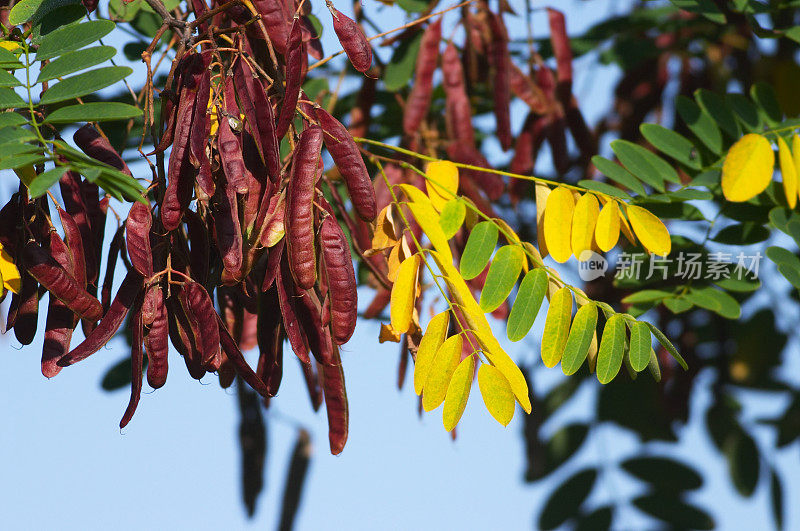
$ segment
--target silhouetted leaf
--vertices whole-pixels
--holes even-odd
[[[688,529],[709,530],[715,527],[713,518],[703,510],[687,503],[674,496],[662,494],[653,494],[634,499],[633,504],[642,511],[679,529]]]
[[[694,490],[700,488],[703,484],[702,476],[692,468],[683,463],[668,457],[636,457],[624,461],[621,465],[624,470],[641,480],[651,484],[661,492],[668,493],[673,493],[677,491]]]
[[[590,493],[597,478],[597,469],[588,469],[579,472],[568,479],[551,493],[539,517],[539,528],[546,530],[553,529],[561,525],[570,518],[576,516],[579,509]]]

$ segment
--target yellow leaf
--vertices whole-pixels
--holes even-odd
[[[596,367],[598,351],[598,344],[597,331],[595,330],[591,341],[587,355],[587,361],[590,373],[594,374]]]
[[[571,230],[573,214],[575,206],[573,194],[568,188],[558,187],[549,194],[544,215],[544,236],[548,251],[554,260],[560,263],[566,262],[572,254],[571,245]]]
[[[586,193],[578,199],[575,208],[571,228],[571,237],[572,253],[578,260],[583,261],[589,258],[587,256],[581,257],[583,251],[591,250],[595,229],[599,214],[599,204],[594,194]]]
[[[450,317],[450,312],[447,310],[440,313],[432,318],[420,342],[415,359],[414,380],[414,387],[417,395],[421,395],[436,353],[443,343],[447,334]]]
[[[459,181],[458,169],[452,162],[443,160],[429,163],[426,168],[426,188],[431,202],[435,209],[440,213],[445,203],[454,197],[458,189]]]
[[[452,431],[458,423],[465,409],[469,396],[471,388],[474,370],[474,359],[471,354],[461,361],[452,376],[445,398],[443,412],[443,422],[444,426],[447,431]]]
[[[391,209],[393,205],[390,204],[380,211],[375,222],[372,243],[372,249],[378,251],[389,248],[396,244],[398,240],[391,218]]]
[[[567,340],[570,326],[573,302],[570,290],[563,286],[553,296],[550,302],[542,337],[541,356],[546,367],[551,368],[558,364],[561,359]]]
[[[0,276],[4,288],[14,293],[18,293],[21,287],[21,276],[9,253],[0,246]]]
[[[535,186],[536,216],[537,224],[537,241],[541,255],[544,259],[548,254],[548,250],[546,244],[544,230],[544,216],[546,209],[547,200],[551,192],[550,188],[542,183],[536,181]]]
[[[595,230],[595,237],[597,245],[603,252],[607,252],[615,246],[619,238],[620,230],[620,218],[619,207],[616,201],[609,201],[602,209],[599,214]]]
[[[453,261],[452,255],[447,238],[446,238],[439,222],[439,216],[433,207],[428,197],[420,190],[414,186],[407,184],[402,184],[398,186],[404,191],[411,201],[407,205],[412,214],[420,226],[427,236],[434,248],[440,255],[450,263]]]
[[[33,165],[30,165],[19,168],[15,168],[14,171],[19,179],[27,186],[30,186],[31,183],[36,176],[36,173]]]
[[[774,152],[770,143],[766,138],[758,134],[747,134],[737,141],[729,150],[723,165],[721,182],[723,194],[729,201],[740,202],[746,201],[754,197],[766,189],[772,179],[775,160]]]
[[[395,282],[398,270],[400,265],[407,257],[410,253],[406,253],[406,249],[401,242],[397,242],[391,250],[388,259],[388,268],[387,277],[391,282]]]
[[[390,316],[392,328],[399,333],[406,333],[411,325],[416,291],[417,274],[420,262],[420,255],[413,255],[402,262],[398,270],[396,280],[392,288],[390,299]]]
[[[794,163],[792,154],[788,146],[782,137],[778,136],[779,160],[781,170],[783,187],[787,200],[790,209],[794,209],[796,205],[798,196],[797,185],[797,171]]]
[[[463,342],[461,335],[454,335],[444,341],[437,351],[431,366],[422,395],[422,403],[424,411],[430,411],[437,408],[445,399],[448,388],[453,375],[460,362]]]
[[[800,137],[798,134],[794,134],[792,140],[792,147],[793,161],[795,169],[796,174],[800,176]],[[800,186],[797,187],[798,196],[800,196]]]
[[[620,228],[621,232],[630,243],[634,245],[636,244],[636,239],[634,234],[628,221],[625,216],[620,213],[619,217],[620,219]]]
[[[627,205],[627,213],[633,230],[647,251],[660,256],[664,256],[668,255],[671,249],[671,242],[669,234],[666,228],[660,219],[644,208],[633,205]]]
[[[20,48],[20,44],[18,42],[12,41],[5,41],[5,40],[0,42],[0,47],[6,49],[10,51],[13,51],[19,48]]]
[[[501,371],[492,365],[482,364],[478,370],[478,382],[480,391],[485,405],[492,417],[504,426],[507,426],[513,417],[515,408],[514,397],[510,384]]]
[[[379,334],[379,343],[383,343],[388,341],[391,342],[399,343],[403,334],[394,330],[392,326],[382,323]]]

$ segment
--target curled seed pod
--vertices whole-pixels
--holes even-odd
[[[131,176],[132,174],[127,165],[106,138],[105,138],[90,124],[86,124],[77,130],[73,136],[73,139],[78,147],[87,155],[101,162],[103,162]]]
[[[126,222],[126,243],[129,257],[132,265],[143,277],[148,278],[153,275],[153,262],[150,241],[150,233],[152,225],[152,217],[149,205],[136,201],[131,207]]]
[[[422,38],[415,68],[415,79],[404,109],[403,122],[403,131],[410,136],[414,136],[418,131],[429,110],[433,89],[433,76],[437,65],[439,54],[439,44],[441,40],[441,17],[427,27]]]
[[[281,326],[282,321],[277,289],[275,286],[259,296],[257,336],[259,351],[259,360],[256,372],[259,378],[265,382],[269,394],[274,397],[277,393],[282,379],[283,351],[283,338]]]
[[[29,242],[24,248],[24,260],[28,273],[79,316],[90,321],[96,321],[102,317],[102,306],[99,301],[78,284],[76,280],[49,254],[34,242]]]
[[[39,285],[33,275],[23,271],[20,291],[12,300],[13,309],[9,310],[9,326],[13,326],[16,338],[23,345],[27,345],[31,344],[36,335],[38,319],[39,299],[38,289]]]
[[[321,304],[314,290],[305,290],[297,293],[297,302],[295,307],[302,330],[307,339],[311,351],[317,361],[322,364],[329,365],[334,363],[334,348],[329,329],[322,325],[322,309]]]
[[[44,341],[42,350],[41,367],[42,374],[49,378],[54,377],[62,369],[57,364],[58,359],[68,352],[73,330],[77,323],[74,313],[56,297],[50,296],[46,320]],[[58,262],[70,273],[74,270],[69,249],[62,239],[54,232],[50,233],[50,249],[54,259]]]
[[[231,186],[224,185],[219,188],[216,196],[215,209],[212,213],[214,218],[216,243],[222,258],[224,269],[237,279],[243,265],[242,236],[240,226],[236,193]]]
[[[360,72],[365,72],[371,67],[372,61],[372,51],[368,41],[360,25],[350,18],[340,12],[328,1],[328,8],[332,14],[334,30],[341,44],[351,63],[356,70]]]
[[[309,289],[314,285],[316,278],[316,253],[314,248],[313,211],[314,190],[321,150],[323,131],[317,126],[312,126],[302,132],[293,157],[290,179],[288,184],[286,216],[285,220],[289,261],[292,276],[299,287]]]
[[[96,328],[89,333],[82,343],[58,361],[59,366],[68,366],[80,361],[92,355],[105,345],[113,336],[120,327],[141,289],[143,278],[135,271],[129,271],[122,283],[117,294],[108,311]]]
[[[85,287],[87,283],[85,258],[85,254],[81,232],[79,227],[74,218],[58,206],[57,208],[58,212],[65,235],[69,258],[68,262],[71,264],[71,268],[65,267],[75,278],[79,285]],[[55,259],[64,265],[64,262],[58,259],[54,254]]]
[[[210,79],[211,75],[209,69],[204,69],[200,77],[197,89],[195,95],[196,100],[193,104],[193,112],[192,123],[189,135],[189,160],[195,168],[200,168],[203,162],[207,160],[206,147],[210,134],[211,122],[208,111],[211,88]]]
[[[222,348],[225,353],[236,369],[236,371],[249,386],[263,397],[268,397],[269,395],[266,385],[256,374],[253,370],[247,363],[241,351],[226,327],[219,315],[215,312],[214,314],[217,319],[219,334]]]
[[[139,402],[142,388],[143,370],[143,350],[142,345],[143,337],[143,328],[141,312],[136,308],[131,320],[132,334],[131,357],[131,394],[128,405],[119,424],[120,429],[124,428],[131,421]]]
[[[285,135],[294,117],[302,81],[304,52],[303,54],[301,24],[297,17],[292,24],[286,43],[286,68],[284,97],[278,117],[276,128],[276,136],[279,140]]]
[[[187,317],[182,306],[176,297],[173,296],[166,299],[167,311],[171,318],[168,319],[169,329],[169,338],[173,345],[183,358],[188,371],[191,377],[197,380],[201,379],[206,373],[206,371],[202,366],[200,360],[201,356],[196,346],[196,340]]]
[[[448,134],[454,143],[459,143],[474,147],[475,141],[474,132],[472,124],[471,108],[465,85],[462,65],[457,50],[453,44],[449,43],[445,49],[442,59],[443,82],[446,99],[445,117],[447,126]]]
[[[99,277],[99,265],[95,248],[93,244],[95,240],[93,234],[88,208],[84,199],[80,174],[68,170],[61,178],[59,184],[62,198],[66,212],[70,214],[79,228],[83,247],[86,279],[88,284]]]
[[[286,259],[282,260],[275,280],[283,322],[284,328],[293,350],[301,362],[305,364],[310,363],[308,342],[306,337],[303,333],[297,314],[295,292]]]
[[[335,358],[338,363],[331,365],[321,365],[322,380],[329,427],[329,440],[332,455],[337,455],[344,449],[348,436],[349,412],[343,369],[339,358],[338,349],[334,347]]]
[[[229,79],[225,81],[224,90],[226,113],[220,113],[220,119],[217,142],[221,163],[228,183],[239,193],[244,194],[248,193],[248,182],[245,174],[246,170],[242,154],[242,147],[241,140],[234,132],[231,122],[239,120],[239,111],[236,101],[233,83]]]
[[[357,318],[357,285],[348,243],[341,229],[332,216],[327,216],[321,225],[319,237],[325,271],[327,275],[331,306],[331,327],[334,341],[340,345],[348,341],[353,334]]]
[[[316,114],[320,124],[325,133],[323,137],[326,146],[344,179],[353,205],[361,218],[366,221],[373,221],[377,215],[376,197],[373,184],[357,146],[345,127],[325,110],[318,107]]]
[[[149,321],[148,328],[144,338],[144,342],[148,358],[147,377],[148,384],[154,389],[162,387],[166,382],[168,371],[168,349],[169,327],[168,315],[161,288],[157,286],[153,286],[146,292],[145,299],[147,306],[143,303],[139,318],[144,322]]]
[[[511,59],[509,49],[509,37],[501,15],[489,13],[489,24],[492,34],[489,56],[494,70],[492,91],[494,102],[493,108],[497,126],[497,136],[502,148],[506,150],[511,148],[513,138],[510,123],[510,81]]]
[[[196,330],[198,348],[202,355],[202,363],[207,366],[213,364],[214,360],[220,360],[220,340],[214,317],[216,313],[211,299],[205,289],[199,284],[195,282],[187,282],[181,292],[182,301],[193,330]]]
[[[108,310],[111,302],[111,293],[117,260],[125,243],[124,234],[124,227],[120,226],[116,232],[109,246],[108,258],[103,282],[101,292],[101,302],[104,316]]]

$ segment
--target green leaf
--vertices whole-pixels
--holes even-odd
[[[622,190],[608,183],[590,180],[581,180],[576,184],[588,190],[593,190],[599,192],[628,201],[633,198],[631,196]]]
[[[624,140],[615,140],[610,145],[622,164],[639,179],[661,192],[665,191],[663,181],[680,182],[676,172],[665,160],[643,147]]]
[[[726,291],[743,292],[753,292],[760,288],[761,284],[760,280],[751,278],[747,278],[752,274],[745,269],[737,266],[731,273],[729,277],[713,281],[714,284]]]
[[[561,363],[562,367],[562,372],[566,375],[571,375],[576,373],[585,360],[596,328],[597,320],[597,309],[595,304],[589,303],[579,308],[574,318],[564,350]]]
[[[688,370],[688,365],[684,359],[677,350],[672,343],[656,326],[651,323],[647,322],[647,326],[649,327],[651,332],[659,342],[681,366],[684,370]]]
[[[525,337],[531,328],[542,304],[548,286],[548,277],[545,271],[540,268],[529,270],[522,281],[507,321],[507,335],[510,340],[516,342]]]
[[[58,108],[45,119],[45,123],[73,123],[83,121],[88,122],[93,121],[100,122],[126,119],[138,117],[142,115],[142,111],[131,105],[117,102],[93,102],[91,103],[79,104]]]
[[[756,107],[745,95],[733,93],[725,95],[725,100],[733,110],[737,118],[749,132],[759,132],[763,125],[762,120]]]
[[[679,461],[666,457],[636,457],[628,459],[622,462],[621,467],[627,472],[642,481],[652,484],[657,490],[666,494],[699,489],[703,484],[703,478],[694,469]]]
[[[712,517],[702,510],[679,499],[676,493],[656,493],[636,498],[632,502],[638,509],[679,529],[713,530],[715,525]]]
[[[52,58],[71,51],[77,50],[100,39],[109,33],[115,28],[115,24],[108,20],[101,19],[59,28],[42,38],[34,61],[41,61]]]
[[[572,305],[573,301],[572,294],[568,288],[562,286],[551,298],[542,337],[541,350],[541,357],[546,367],[552,368],[560,361],[567,341],[572,313]]]
[[[403,41],[395,50],[390,61],[387,65],[383,77],[386,90],[392,92],[399,90],[407,86],[412,76],[414,71],[422,37],[421,32],[412,39]]]
[[[716,242],[731,245],[749,245],[761,242],[767,240],[770,236],[770,232],[767,228],[760,224],[752,223],[743,223],[729,226],[719,231],[711,240]]]
[[[627,321],[630,329],[629,352],[629,357],[631,366],[636,372],[640,372],[646,368],[649,362],[650,356],[650,351],[652,347],[651,340],[651,335],[649,329],[645,323],[638,321]]]
[[[719,9],[712,0],[670,0],[671,3],[680,9],[701,15],[715,23],[720,24],[726,24],[726,17]]]
[[[655,147],[667,155],[693,169],[699,169],[703,166],[694,147],[690,141],[678,133],[657,124],[641,124],[640,129],[643,136]]]
[[[718,155],[722,153],[722,138],[720,130],[713,119],[693,101],[685,96],[678,96],[676,100],[676,108],[680,116],[690,129],[713,153]]]
[[[597,358],[596,373],[599,382],[603,384],[609,383],[617,374],[621,368],[625,344],[626,335],[625,326],[625,320],[622,314],[615,314],[607,320],[603,331]]]
[[[758,483],[760,466],[760,454],[753,438],[742,430],[739,430],[737,434],[728,438],[725,444],[724,451],[727,458],[730,475],[736,489],[742,496],[749,497],[753,494]]]
[[[10,156],[24,153],[41,152],[41,147],[37,145],[24,143],[7,143],[0,145],[0,161]]]
[[[737,301],[731,296],[723,291],[710,287],[696,289],[690,289],[684,296],[696,306],[712,311],[728,319],[737,319],[741,314],[741,308]]]
[[[595,155],[591,159],[596,168],[608,178],[635,192],[640,195],[646,195],[646,191],[641,182],[623,167],[599,155]]]
[[[116,48],[109,46],[98,46],[66,53],[57,59],[43,66],[35,83],[37,83],[63,77],[70,74],[95,66],[112,58],[116,53]]]
[[[0,159],[0,170],[12,169],[24,167],[46,161],[47,158],[37,153],[33,154],[22,154],[14,155]]]
[[[498,250],[489,268],[481,294],[479,304],[483,312],[491,312],[498,308],[510,294],[522,270],[525,254],[521,247],[517,245],[505,245]]]
[[[400,7],[408,13],[420,13],[426,10],[429,6],[429,2],[426,0],[398,0],[397,3]]]
[[[0,68],[10,69],[23,67],[17,56],[9,50],[4,48],[0,48]]]
[[[46,105],[79,97],[94,93],[123,79],[132,73],[132,69],[128,67],[111,66],[99,68],[67,78],[53,85],[45,92],[40,101],[40,105]]]
[[[22,143],[34,140],[37,138],[33,132],[25,128],[14,126],[8,126],[0,128],[0,144],[13,143]]]
[[[766,249],[766,256],[776,264],[779,272],[796,288],[800,290],[800,258],[789,251],[780,247],[772,246]]]
[[[733,139],[738,139],[742,134],[741,129],[732,110],[726,103],[723,97],[707,89],[697,89],[694,94],[696,99],[700,106],[708,115],[712,117],[718,126]]]
[[[17,126],[27,124],[28,120],[23,116],[17,113],[13,112],[5,112],[0,114],[0,129],[4,128],[8,126]]]
[[[460,262],[460,271],[464,279],[469,280],[474,278],[480,274],[486,266],[497,244],[499,231],[493,223],[485,221],[474,226],[470,234]]]
[[[458,232],[464,221],[466,214],[466,207],[461,200],[454,198],[447,202],[441,210],[439,223],[447,239],[452,238]]]
[[[693,307],[693,304],[689,301],[682,297],[673,297],[675,298],[664,299],[663,303],[672,313],[677,314],[687,311]]]
[[[63,174],[67,171],[68,167],[64,166],[58,166],[42,173],[34,178],[28,187],[31,198],[36,198],[42,195],[63,176]]]
[[[27,103],[15,92],[9,88],[0,88],[0,109],[19,108],[27,107]]]
[[[19,25],[29,21],[37,22],[50,12],[56,9],[67,5],[80,3],[80,0],[22,0],[13,7],[9,15],[9,24],[13,26]]]
[[[15,87],[23,84],[12,74],[3,69],[0,69],[0,87]]]
[[[593,469],[587,469],[579,472],[569,478],[550,494],[539,517],[538,525],[539,529],[546,530],[554,529],[560,526],[570,518],[577,515],[581,506],[588,497],[597,479],[597,471]]]
[[[652,302],[657,301],[659,302],[663,299],[673,297],[673,293],[662,290],[646,289],[634,293],[623,298],[622,302],[626,304],[635,304],[645,302]]]
[[[783,489],[780,478],[775,470],[771,470],[770,479],[770,487],[771,507],[776,527],[779,531],[784,528],[784,500]]]
[[[684,188],[676,191],[666,192],[671,201],[680,201],[703,200],[710,200],[714,197],[712,193],[706,191],[688,188]]]
[[[750,96],[762,112],[768,123],[773,126],[779,124],[783,118],[783,114],[778,103],[774,90],[770,84],[763,82],[757,82],[750,88]]]

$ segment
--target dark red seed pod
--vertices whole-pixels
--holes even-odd
[[[189,259],[191,276],[201,284],[205,284],[208,278],[208,272],[210,256],[210,247],[208,230],[204,221],[197,212],[189,210],[185,217],[188,238],[190,245]]]
[[[224,93],[226,112],[220,113],[219,128],[217,138],[218,148],[220,159],[228,184],[234,188],[236,192],[243,194],[248,193],[248,185],[244,160],[242,154],[242,145],[240,137],[235,134],[231,122],[239,123],[239,111],[235,96],[234,86],[230,79],[226,79]]]
[[[56,297],[50,296],[46,320],[44,341],[42,350],[41,367],[42,374],[48,378],[54,377],[61,370],[56,361],[68,352],[73,330],[77,323],[74,313]],[[69,272],[74,271],[74,265],[71,259],[70,251],[65,243],[54,231],[50,233],[50,250],[53,257],[58,262]]]
[[[390,291],[380,287],[376,292],[373,299],[365,310],[364,315],[364,319],[373,319],[380,316],[390,301]]]
[[[242,237],[240,226],[236,193],[231,186],[224,185],[220,187],[216,196],[215,207],[213,213],[215,229],[216,243],[222,258],[224,269],[237,279],[241,271],[243,262]]]
[[[310,363],[308,341],[302,330],[297,314],[295,289],[287,263],[285,258],[281,263],[275,282],[278,293],[280,307],[283,318],[283,324],[285,331],[293,350],[301,362],[305,364]]]
[[[197,344],[202,356],[201,360],[204,365],[210,365],[220,357],[220,340],[214,315],[216,314],[212,301],[205,289],[199,284],[195,282],[187,282],[181,292],[182,301],[193,330],[197,330]]]
[[[449,136],[454,143],[459,143],[472,146],[476,143],[472,123],[471,108],[465,85],[463,70],[458,52],[453,44],[449,43],[445,49],[442,59],[443,82],[446,99],[445,117]]]
[[[247,61],[243,56],[239,56],[235,61],[233,68],[233,84],[241,106],[241,112],[244,116],[247,129],[255,140],[255,146],[261,160],[265,162],[265,155],[259,127],[259,119],[253,96],[253,90],[255,83],[252,72]]]
[[[152,224],[152,216],[149,205],[137,201],[132,204],[126,222],[126,243],[129,257],[132,265],[143,277],[150,278],[153,274],[153,262],[150,241],[150,235]]]
[[[510,66],[510,71],[509,82],[511,91],[519,98],[523,101],[535,112],[539,114],[549,114],[552,104],[542,89],[534,82],[532,78],[524,73],[512,62]]]
[[[172,296],[166,300],[169,327],[169,335],[170,341],[183,358],[188,371],[191,377],[197,380],[201,379],[207,372],[202,366],[200,360],[201,356],[196,346],[196,339],[182,307],[176,296]]]
[[[334,347],[329,329],[322,325],[322,309],[321,304],[314,290],[303,290],[297,292],[295,309],[303,332],[308,341],[309,347],[316,360],[320,363],[327,365],[335,363],[333,352]]]
[[[291,11],[287,10],[285,4],[280,0],[252,0],[263,22],[274,49],[278,54],[286,55],[287,40],[289,35],[289,24],[292,16]],[[263,37],[259,31],[258,38],[263,39]]]
[[[323,137],[326,146],[344,179],[353,205],[361,218],[367,221],[373,221],[377,215],[376,197],[374,187],[359,150],[346,128],[337,120],[322,108],[317,108],[316,115],[320,124],[325,133]]]
[[[105,138],[90,124],[86,124],[77,130],[73,136],[73,139],[78,147],[86,154],[91,157],[131,176],[132,174],[127,165],[106,138]]]
[[[504,151],[510,149],[513,141],[510,123],[510,80],[511,58],[509,48],[509,39],[506,27],[500,14],[489,13],[489,25],[492,35],[492,39],[490,43],[490,52],[489,56],[494,70],[492,78],[493,82],[493,88],[492,92],[494,102],[493,109],[496,121],[496,134]]]
[[[97,280],[99,273],[99,264],[97,260],[97,253],[94,245],[95,241],[91,224],[88,208],[84,199],[80,174],[68,170],[61,178],[59,183],[62,198],[66,212],[70,214],[80,230],[84,255],[86,283],[91,283],[92,279]]]
[[[322,404],[323,400],[322,390],[320,386],[320,378],[313,363],[304,363],[300,360],[300,364],[313,410],[318,411]]]
[[[22,227],[21,223],[23,219],[21,204],[21,198],[19,192],[15,192],[4,206],[0,210],[0,243],[3,247],[11,256],[15,262],[18,261],[18,242]]]
[[[105,345],[114,335],[122,324],[128,312],[133,305],[142,287],[143,278],[134,270],[128,272],[120,287],[118,292],[108,311],[95,329],[89,333],[83,342],[65,356],[58,361],[58,365],[63,367],[71,365],[92,355]]]
[[[281,239],[275,246],[269,249],[269,254],[267,259],[266,270],[261,290],[264,292],[268,290],[274,284],[279,272],[285,245],[285,239]]]
[[[325,55],[321,41],[311,20],[311,19],[304,15],[300,17],[303,33],[303,40],[307,47],[308,53],[311,57],[318,61],[323,59]],[[303,6],[310,6],[310,2],[304,2]]]
[[[200,77],[195,96],[196,100],[193,105],[193,112],[192,123],[189,138],[190,149],[189,154],[190,161],[195,168],[199,168],[207,160],[206,147],[210,136],[211,122],[208,111],[210,96],[210,70],[204,69]]]
[[[96,321],[102,317],[102,307],[100,302],[77,283],[74,277],[67,272],[54,258],[34,242],[29,242],[24,248],[24,260],[25,266],[32,277],[63,302],[73,311],[81,317],[91,321]]]
[[[280,147],[275,128],[275,118],[272,105],[266,93],[262,80],[255,77],[249,64],[244,61],[240,61],[250,98],[255,110],[255,121],[259,134],[253,136],[260,139],[260,151],[263,155],[270,179],[275,183],[280,181]]]
[[[32,342],[36,335],[38,319],[39,297],[38,290],[39,284],[32,274],[22,273],[21,286],[19,294],[12,299],[12,307],[9,311],[9,326],[13,326],[16,338],[23,345],[28,345]]]
[[[181,98],[178,109],[175,137],[168,164],[168,182],[160,209],[161,220],[165,230],[170,231],[175,230],[179,225],[190,199],[193,181],[193,176],[196,172],[189,169],[191,165],[189,158],[190,149],[189,136],[191,132],[193,113],[195,102],[195,93],[184,87],[181,92]]]
[[[168,350],[169,324],[166,305],[160,287],[154,286],[146,291],[145,299],[147,305],[143,304],[141,313],[139,317],[143,322],[150,321],[144,339],[145,346],[148,358],[147,377],[148,384],[154,389],[162,387],[166,382],[168,371]],[[146,310],[149,315],[144,315]]]
[[[337,363],[333,365],[321,365],[322,387],[324,392],[329,428],[329,438],[331,453],[336,456],[344,449],[348,436],[349,412],[343,369],[339,357],[338,348],[334,347],[334,355]]]
[[[116,232],[109,246],[108,258],[103,282],[101,292],[101,302],[104,316],[108,310],[111,302],[111,293],[117,260],[125,244],[124,233],[124,226],[120,226]]]
[[[567,34],[564,14],[557,10],[551,8],[547,8],[549,28],[550,28],[550,39],[554,55],[556,59],[556,68],[558,83],[557,90],[557,94],[562,103],[568,102],[572,95],[572,82],[573,76],[572,63],[573,57],[569,38]]]
[[[141,313],[138,309],[135,309],[131,320],[132,334],[131,357],[131,394],[128,405],[119,424],[120,429],[124,428],[131,421],[139,402],[142,388],[143,370],[143,351],[142,347],[143,335],[143,329]]]
[[[356,70],[360,72],[365,72],[371,67],[372,61],[372,51],[369,43],[360,25],[333,7],[332,3],[328,2],[328,8],[332,14],[334,30],[341,44],[351,63]]]
[[[403,122],[403,131],[410,136],[416,135],[420,126],[427,115],[430,106],[433,89],[433,76],[436,69],[439,56],[439,44],[441,40],[441,17],[427,27],[422,38],[415,68],[415,79],[404,109]]]
[[[247,363],[241,351],[229,332],[219,315],[215,313],[217,321],[221,344],[223,350],[236,369],[236,371],[249,386],[263,397],[268,397],[269,393],[265,383],[261,380]]]
[[[177,110],[178,106],[176,104],[178,97],[173,90],[166,88],[159,93],[159,99],[161,104],[159,129],[162,125],[164,128],[158,143],[150,153],[147,153],[148,156],[164,152],[173,142]],[[175,72],[175,79],[179,79],[180,73],[180,62]]]
[[[340,345],[347,342],[353,334],[357,318],[357,285],[349,245],[341,229],[332,216],[327,216],[323,221],[320,228],[319,237],[324,266],[328,281],[328,286],[331,304],[331,325],[333,340]]]
[[[409,357],[410,359],[407,337],[406,335],[406,340],[401,340],[400,347],[400,355],[398,365],[398,372],[397,387],[401,391],[405,381],[408,365]]]
[[[294,118],[302,82],[304,53],[303,54],[301,24],[297,18],[293,22],[286,44],[286,68],[284,97],[278,117],[276,128],[276,138],[282,139]]]
[[[259,360],[256,372],[260,379],[264,381],[270,395],[276,396],[282,379],[283,351],[282,318],[278,297],[277,288],[273,287],[259,296],[257,335],[259,351]]]
[[[85,254],[81,232],[79,227],[74,218],[58,206],[57,209],[65,235],[69,255],[69,262],[71,265],[71,269],[65,267],[75,278],[79,285],[86,287],[87,283],[86,273]],[[54,254],[55,259],[64,265],[64,262],[60,261]]]
[[[309,289],[314,285],[316,278],[316,253],[314,248],[313,211],[314,190],[323,139],[323,130],[316,125],[303,130],[294,152],[292,168],[287,190],[287,203],[285,223],[289,262],[292,275],[297,285],[303,289]]]

